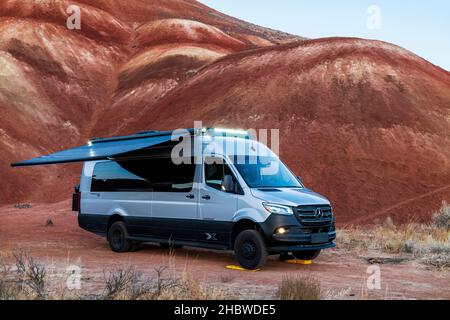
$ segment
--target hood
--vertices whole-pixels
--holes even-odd
[[[330,201],[323,196],[305,188],[265,188],[258,189],[254,189],[250,189],[253,196],[267,202],[291,206],[308,205],[330,205]]]

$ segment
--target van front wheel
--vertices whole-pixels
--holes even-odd
[[[121,221],[117,221],[111,225],[108,231],[108,239],[111,250],[115,252],[125,252],[130,251],[133,245],[131,241],[127,239],[128,234],[127,229],[125,223]]]
[[[268,254],[265,243],[261,235],[258,231],[254,230],[243,230],[237,237],[235,241],[234,248],[235,254],[239,263],[243,268],[251,270],[257,269],[263,266],[266,262]]]

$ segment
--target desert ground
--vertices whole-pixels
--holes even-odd
[[[338,236],[336,248],[324,252],[311,265],[293,264],[279,261],[277,257],[271,257],[266,266],[261,270],[255,272],[226,269],[226,266],[237,264],[232,253],[190,248],[171,250],[162,248],[155,244],[145,244],[139,251],[122,254],[112,252],[105,239],[81,230],[78,226],[76,213],[70,211],[70,200],[54,204],[42,204],[34,205],[30,208],[10,205],[1,207],[2,217],[0,224],[0,249],[3,259],[3,264],[11,267],[10,272],[14,272],[15,267],[13,253],[24,250],[47,269],[47,290],[52,291],[55,299],[59,293],[75,298],[100,298],[105,290],[105,279],[108,275],[131,267],[148,279],[153,279],[161,271],[160,278],[180,278],[188,275],[209,291],[201,298],[242,299],[274,299],[283,277],[294,276],[313,278],[320,284],[324,299],[450,299],[450,272],[448,268],[438,268],[425,264],[405,253],[389,253],[378,250],[366,249],[359,244],[361,240],[342,233]],[[381,289],[370,290],[367,286],[368,267],[378,265],[381,272]],[[81,276],[80,289],[67,290],[66,283],[72,269],[66,268],[74,265],[81,268]],[[366,230],[373,230],[374,226],[358,227],[360,238]]]

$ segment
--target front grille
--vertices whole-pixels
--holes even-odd
[[[303,227],[301,228],[302,232],[306,234],[323,233],[325,232],[328,233],[332,231],[333,231],[331,226],[322,226],[316,227],[316,226],[314,227]]]
[[[298,206],[296,209],[296,216],[300,223],[304,226],[323,226],[330,225],[333,221],[333,215],[331,206],[327,205],[308,205],[304,206]],[[320,209],[322,213],[322,217],[317,217],[318,209]]]

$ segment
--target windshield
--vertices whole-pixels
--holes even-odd
[[[286,166],[277,158],[272,156],[234,156],[233,161],[235,166],[247,184],[251,188],[278,188],[303,187],[302,185]]]

